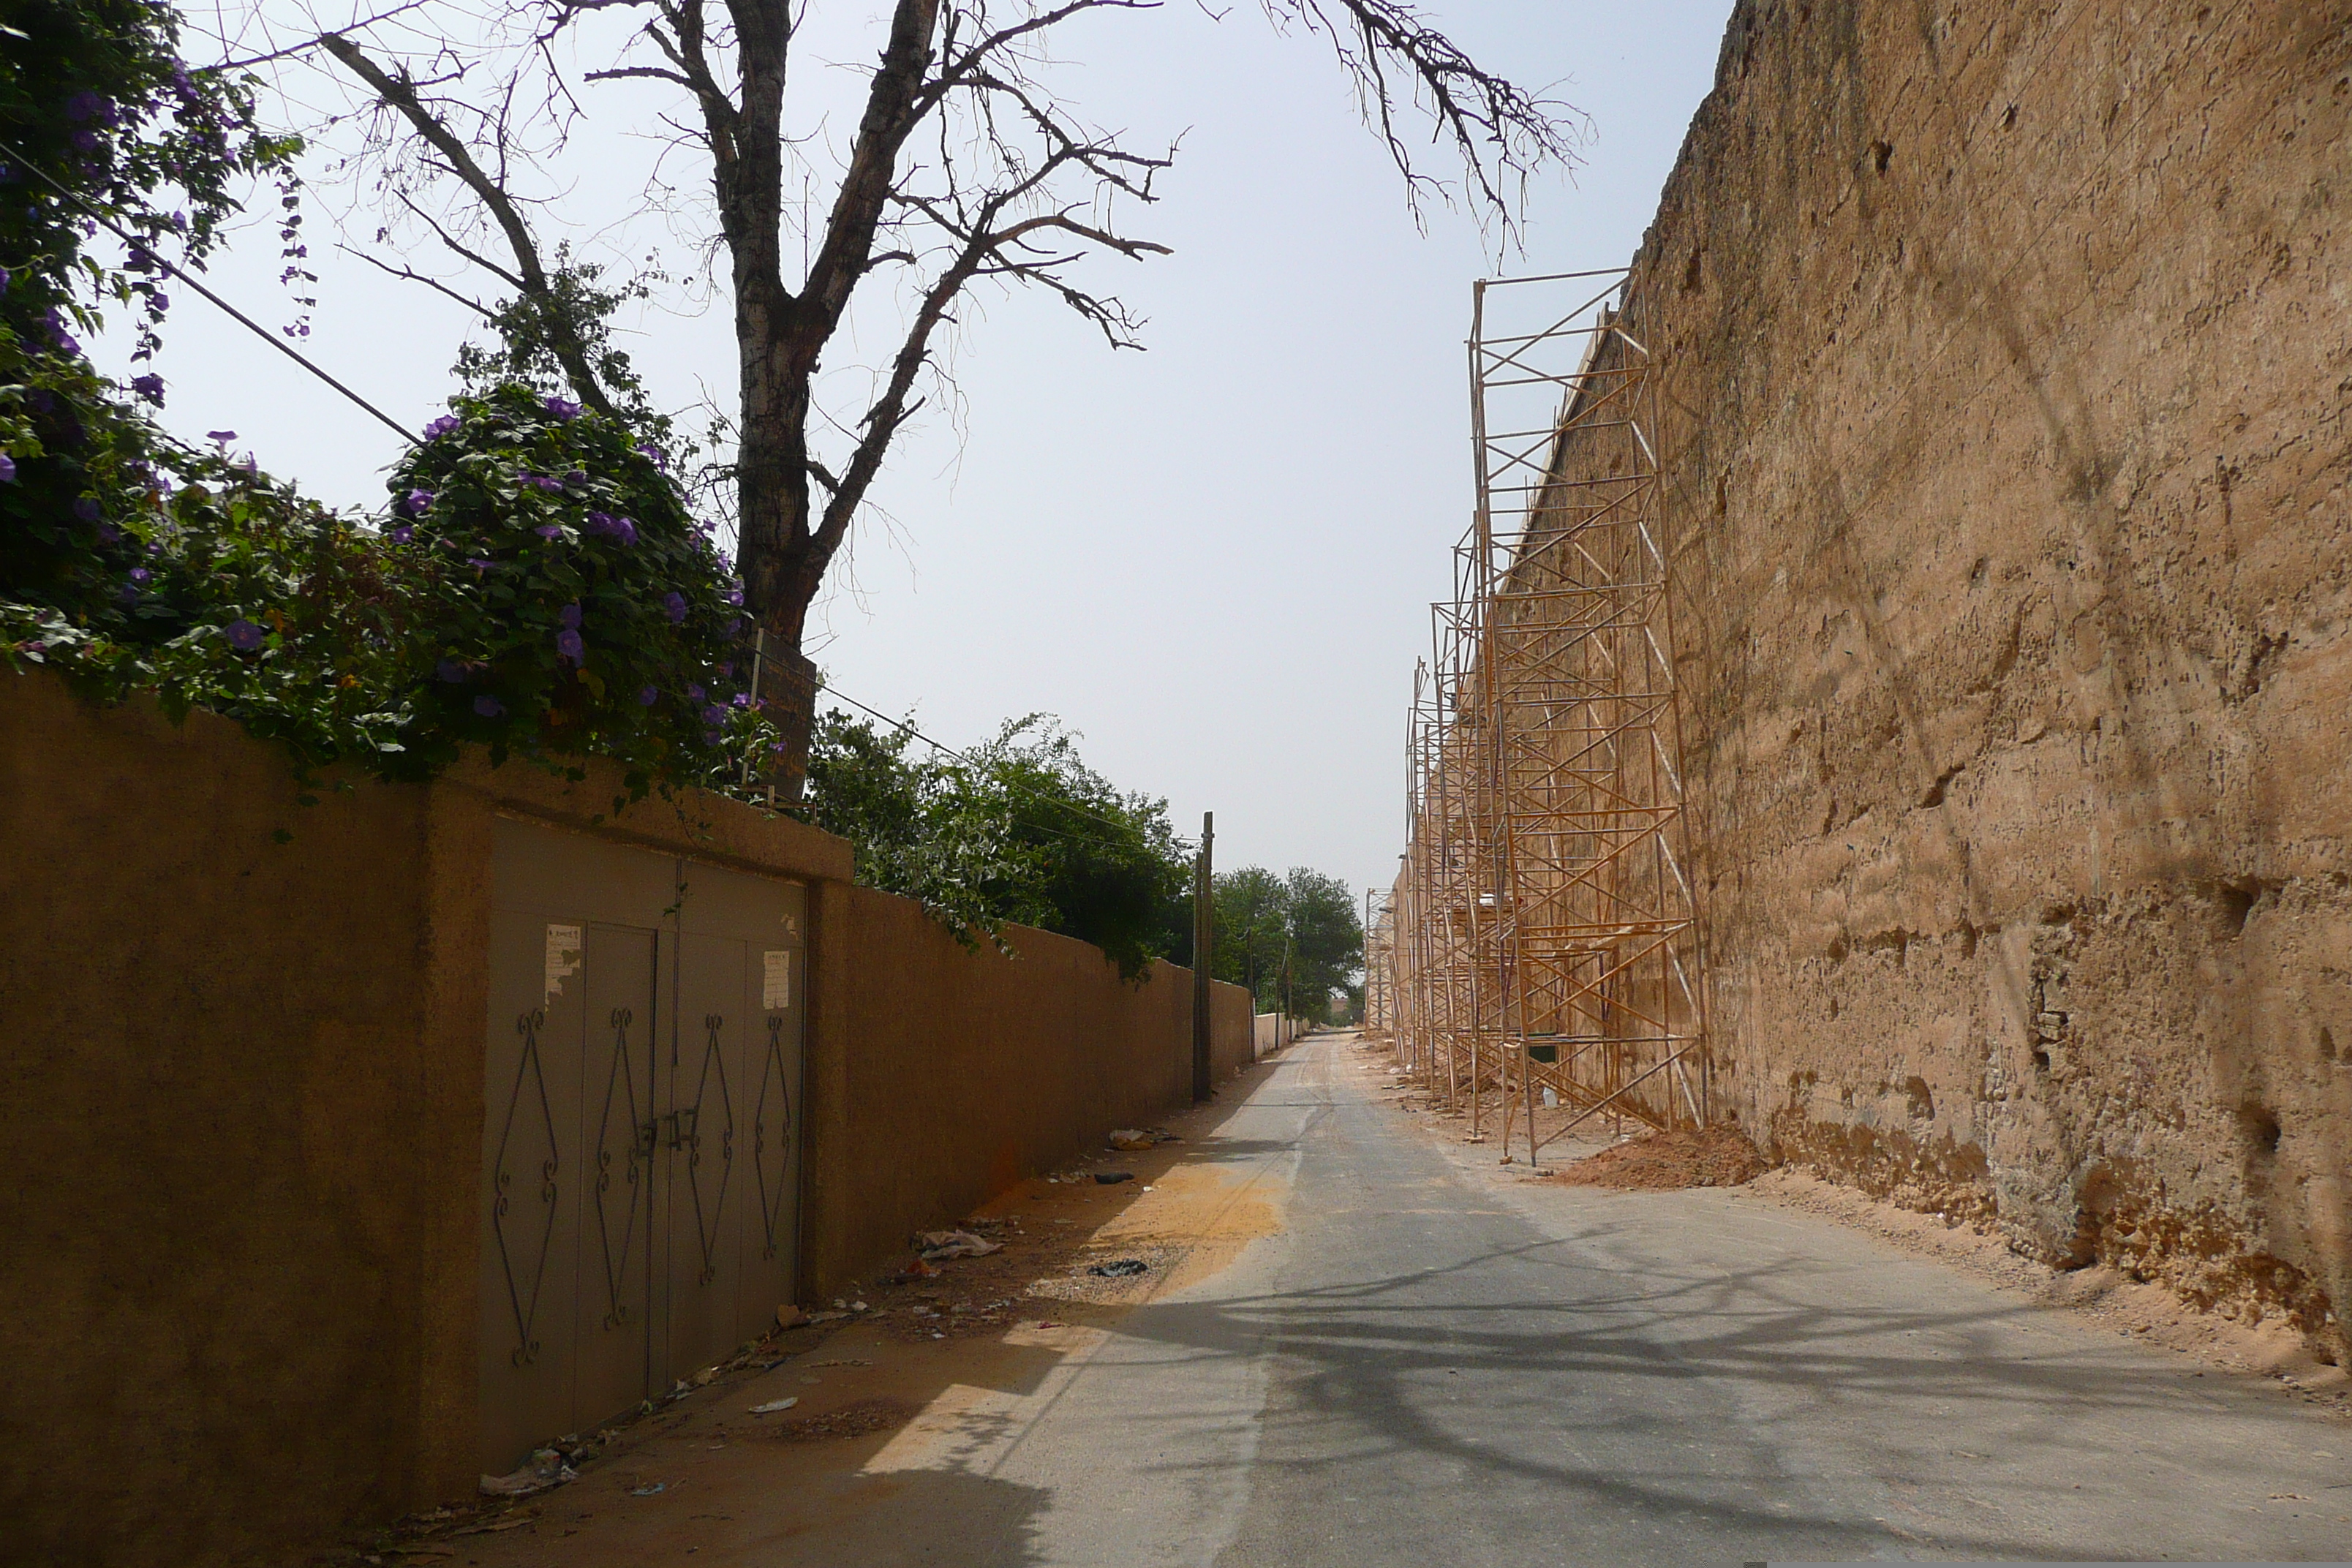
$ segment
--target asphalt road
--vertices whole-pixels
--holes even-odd
[[[1008,1564],[1540,1564],[1933,1558],[2307,1560],[2352,1556],[2352,1433],[2256,1381],[2209,1373],[1827,1221],[1720,1191],[1638,1195],[1505,1183],[1457,1159],[1377,1096],[1345,1042],[1317,1039],[1294,1049],[1199,1154],[1287,1190],[1285,1227],[1211,1281],[1134,1312],[1080,1366],[958,1460],[967,1472],[1032,1490],[1042,1506],[968,1561]]]
[[[1037,1225],[1054,1204],[1161,1205],[1159,1236],[1199,1235],[1192,1281],[1105,1316],[933,1344],[861,1329],[709,1405],[561,1494],[530,1530],[468,1543],[466,1559],[502,1568],[906,1563],[1251,1568],[1738,1563],[1873,1559],[2331,1561],[2352,1555],[2352,1428],[2263,1380],[2215,1371],[1758,1195],[1723,1191],[1622,1194],[1524,1182],[1386,1101],[1351,1039],[1317,1038],[1243,1081],[1245,1101],[1202,1118],[1158,1190],[1060,1186],[1013,1197]],[[730,1408],[829,1379],[921,1377],[923,1414],[892,1436],[793,1447],[747,1441]]]

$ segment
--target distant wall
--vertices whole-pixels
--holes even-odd
[[[1004,933],[1016,956],[965,951],[912,900],[856,887],[833,887],[821,910],[817,941],[838,960],[836,994],[819,994],[816,1034],[828,1044],[810,1058],[813,1135],[803,1235],[813,1289],[822,1297],[906,1246],[910,1232],[953,1223],[1016,1181],[1100,1147],[1112,1128],[1151,1123],[1190,1100],[1192,991],[1190,973],[1160,962],[1141,984],[1129,985],[1094,946],[1018,925]],[[1220,1078],[1248,1062],[1247,993],[1220,984],[1213,987],[1213,1062]]]
[[[1784,1155],[1904,1202],[1999,1224],[2019,1248],[2065,1265],[2103,1258],[2234,1315],[2280,1315],[2340,1344],[2333,1313],[2352,1299],[2352,246],[2347,246],[2352,39],[2342,5],[1743,0],[1628,286],[1633,329],[1662,356],[1670,526],[1696,839],[1706,879],[1720,1092]]]
[[[808,885],[813,898],[802,1287],[874,1262],[915,1226],[951,1220],[1006,1183],[1189,1101],[1191,977],[1164,964],[1133,988],[1085,943],[1015,929],[1021,959],[964,952],[908,901],[852,888],[845,842],[739,803],[697,795],[613,811],[618,771],[599,765],[577,786],[524,765],[465,764],[432,785],[326,788],[305,808],[281,752],[211,714],[170,725],[146,702],[97,710],[47,673],[0,674],[0,1134],[10,1152],[0,1224],[0,1562],[199,1565],[291,1561],[324,1533],[473,1493],[478,1417],[484,1082],[494,819],[501,814]],[[1247,1062],[1247,996],[1215,988],[1219,1073]]]

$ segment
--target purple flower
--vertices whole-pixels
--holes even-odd
[[[673,591],[665,596],[662,602],[668,619],[675,624],[682,624],[688,615],[688,605],[682,594]]]
[[[461,684],[468,678],[468,667],[461,661],[452,658],[444,658],[438,662],[436,668],[436,678],[446,683]]]
[[[584,640],[579,631],[567,628],[558,633],[555,640],[558,652],[562,658],[576,665],[584,659]]]
[[[79,520],[86,522],[97,522],[100,516],[100,509],[97,500],[89,497],[79,497],[72,503],[73,513]]]
[[[625,545],[634,545],[638,540],[637,528],[632,518],[623,516],[614,519],[613,536]]]
[[[214,430],[207,433],[207,438],[218,445],[225,446],[237,438],[237,433],[232,430]]]
[[[151,305],[153,315],[160,316],[167,312],[170,307],[169,296],[162,291],[156,291],[151,295]]]
[[[0,294],[5,294],[11,280],[12,275],[6,268],[0,266]]]
[[[744,595],[742,585],[739,583],[732,585],[724,596],[726,602],[731,605],[740,606],[744,603]]]
[[[184,212],[176,211],[172,215],[172,222],[175,229],[182,234],[186,234],[189,230],[189,223]]]
[[[231,622],[224,629],[225,636],[232,647],[241,652],[252,652],[261,647],[267,637],[260,626],[241,617]]]
[[[102,144],[99,132],[86,129],[73,131],[70,139],[77,150],[87,153],[97,153]]]
[[[549,524],[537,527],[532,531],[540,536],[550,541],[557,539],[562,535],[562,531],[561,525]]]
[[[387,536],[392,542],[404,545],[411,542],[415,535],[413,524],[402,523],[391,528]]]
[[[569,420],[579,416],[583,409],[581,404],[565,400],[559,396],[550,395],[544,401],[545,411],[553,417],[563,420]]]
[[[638,695],[638,700],[642,706],[651,707],[658,700],[659,693],[656,686],[648,684],[642,688]]]
[[[122,531],[110,523],[100,522],[95,531],[100,542],[110,547],[121,543],[123,537]]]
[[[85,89],[73,95],[67,100],[66,113],[68,120],[77,122],[104,118],[111,108],[99,92]]]
[[[150,373],[133,378],[130,384],[131,389],[139,396],[157,405],[163,405],[164,394],[164,383],[160,374]]]
[[[493,696],[485,694],[477,697],[472,703],[473,710],[479,716],[486,719],[497,718],[504,712],[503,705]]]
[[[751,694],[747,692],[739,692],[730,700],[730,706],[739,709],[748,709],[751,703]]]
[[[731,639],[737,636],[744,623],[743,617],[731,617],[726,624],[722,631],[722,636]]]
[[[698,683],[689,683],[685,689],[685,693],[689,701],[701,702],[705,696],[704,688]]]
[[[467,557],[467,563],[475,567],[479,574],[494,567],[496,563],[490,559],[477,557]]]
[[[560,625],[567,629],[578,630],[583,623],[583,611],[580,604],[573,603],[563,605],[559,614]]]
[[[424,428],[422,433],[426,441],[435,440],[459,428],[461,422],[455,415],[445,415],[431,421]]]
[[[399,502],[401,509],[412,517],[421,515],[432,506],[436,499],[436,492],[419,489],[412,489]]]
[[[734,665],[730,662],[723,662],[717,667],[717,673],[722,679],[731,679],[734,673]]]
[[[575,469],[567,473],[564,477],[564,482],[567,486],[577,487],[585,487],[589,481],[589,476],[584,470]]]
[[[659,446],[650,443],[646,443],[637,447],[635,451],[654,462],[661,471],[667,472],[667,455]]]

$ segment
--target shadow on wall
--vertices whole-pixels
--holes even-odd
[[[2352,38],[2324,8],[2101,1],[1976,26],[1888,0],[1824,0],[1807,10],[1742,4],[1628,289],[1670,382],[1664,441],[1696,846],[1706,898],[1720,1088],[1782,1156],[1909,1205],[1995,1224],[2019,1250],[2064,1267],[2099,1259],[2237,1319],[2283,1318],[2344,1356],[2338,1307],[2352,1292],[2352,782],[2342,724],[2352,646],[2338,567],[2347,544],[2342,365],[2352,338],[2336,301],[2352,174],[2336,153],[2352,134]],[[2241,149],[2274,149],[2251,175]]]

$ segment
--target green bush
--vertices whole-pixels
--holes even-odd
[[[114,462],[114,493],[87,496],[85,542],[37,581],[0,582],[0,642],[16,662],[54,665],[102,701],[150,690],[174,717],[197,708],[222,713],[288,745],[304,770],[352,761],[390,780],[428,778],[469,743],[578,772],[577,759],[604,755],[625,764],[633,795],[677,783],[731,787],[771,732],[751,706],[739,647],[740,590],[650,448],[637,448],[618,424],[512,386],[479,399],[461,399],[393,473],[394,505],[373,525],[324,510],[221,449]],[[114,410],[116,446],[136,446],[133,416]]]

